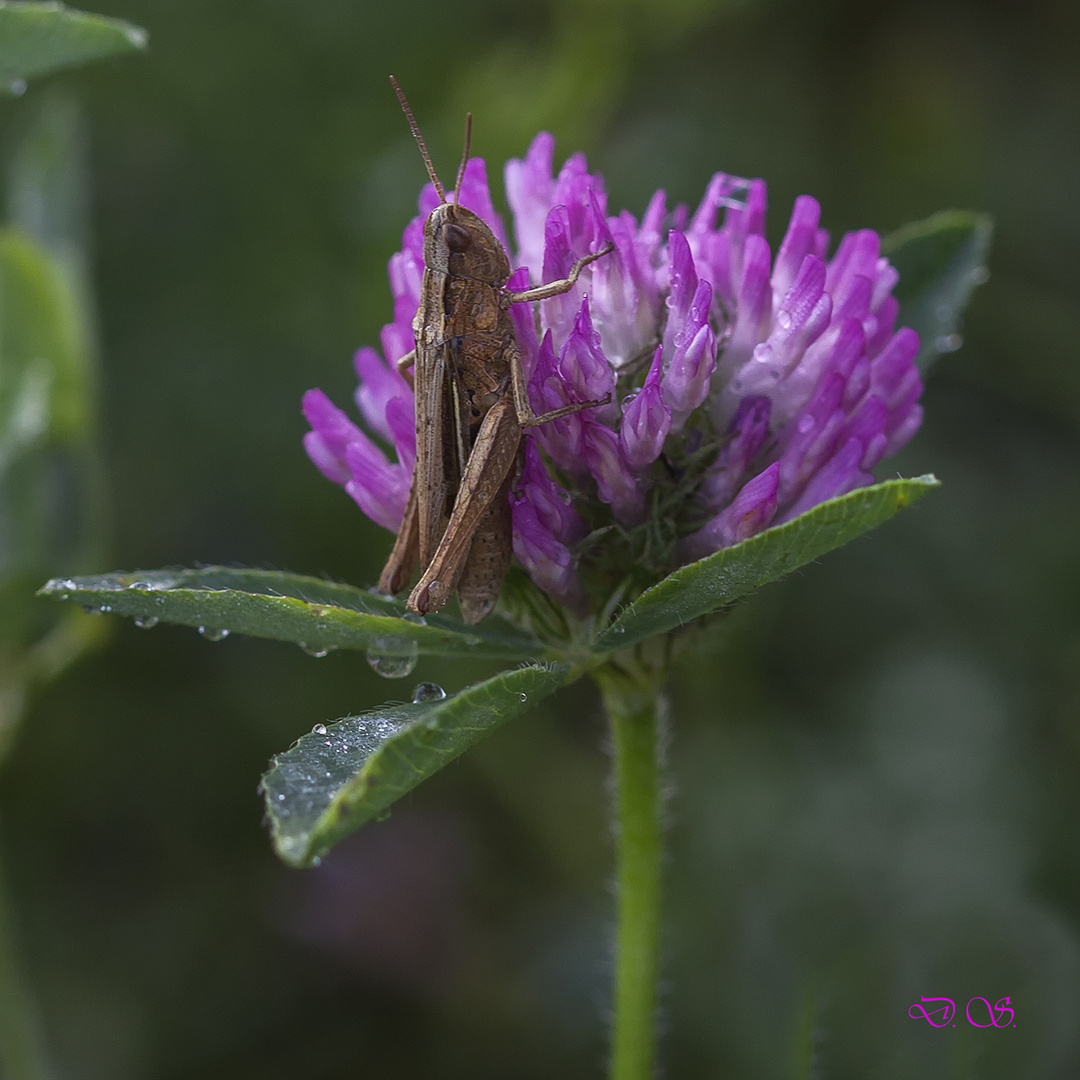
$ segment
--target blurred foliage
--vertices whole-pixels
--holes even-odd
[[[85,262],[85,165],[80,116],[71,98],[51,93],[31,104],[8,158],[6,193],[10,225],[0,230],[0,756],[5,750],[32,686],[50,679],[86,647],[100,638],[103,629],[77,612],[49,612],[33,599],[41,574],[63,565],[73,572],[88,568],[101,558],[105,512],[98,442],[96,357]]]
[[[440,169],[457,164],[465,109],[474,111],[476,152],[493,162],[522,153],[540,125],[607,175],[611,205],[640,213],[654,187],[694,203],[714,169],[769,179],[774,241],[797,193],[815,193],[834,236],[857,226],[890,230],[951,205],[991,214],[997,222],[991,280],[976,292],[959,351],[935,365],[923,431],[894,466],[907,476],[934,470],[946,487],[883,529],[753,599],[683,658],[673,697],[669,984],[665,1023],[668,1076],[792,1078],[811,1056],[830,1078],[1070,1077],[1080,1057],[1080,560],[1080,377],[1075,340],[1079,316],[1080,12],[1064,0],[865,4],[709,3],[404,3],[118,0],[106,12],[147,26],[155,46],[144,58],[59,77],[83,102],[93,139],[94,285],[100,300],[105,444],[116,519],[111,567],[233,561],[373,581],[390,542],[303,458],[299,394],[316,384],[341,401],[354,389],[349,359],[392,315],[384,266],[413,210],[424,173],[385,78],[392,71],[406,88]],[[130,627],[40,696],[8,764],[0,801],[10,877],[57,1073],[91,1079],[340,1076],[576,1078],[602,1071],[609,906],[603,784],[607,766],[595,700],[581,690],[498,732],[338,849],[318,870],[296,875],[274,862],[249,777],[311,725],[382,700],[384,686],[356,654],[314,659],[275,641],[202,642],[192,629]],[[932,1031],[906,1015],[913,1000],[1013,996],[1016,1029]],[[424,659],[414,677],[454,689],[493,672],[478,661]],[[0,113],[9,153],[41,98],[34,84]]]
[[[0,8],[0,83],[13,94],[25,93],[27,79],[119,53],[140,49],[146,45],[146,33],[132,24],[71,9],[58,2],[36,2],[32,0],[6,0]]]

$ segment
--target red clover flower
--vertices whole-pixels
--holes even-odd
[[[537,304],[511,308],[535,413],[610,395],[609,404],[524,432],[521,470],[511,492],[514,554],[538,587],[573,609],[582,610],[590,593],[635,574],[643,582],[795,517],[823,501],[872,483],[874,466],[909,442],[922,421],[916,333],[897,327],[896,272],[881,254],[878,234],[868,229],[844,235],[831,259],[816,200],[799,197],[775,259],[765,238],[766,184],[717,173],[692,216],[683,204],[668,212],[663,190],[653,196],[640,223],[628,211],[609,217],[603,182],[576,153],[552,176],[554,138],[540,133],[522,159],[506,163],[505,178],[516,243],[514,248],[492,204],[482,158],[469,161],[458,198],[490,226],[518,267],[507,288],[517,291],[566,276],[575,259],[613,243],[615,251],[586,267],[572,291]],[[316,389],[304,395],[307,453],[326,477],[343,486],[370,519],[395,532],[403,515],[415,460],[414,395],[394,364],[413,348],[412,321],[420,301],[423,225],[439,199],[429,183],[389,267],[395,319],[381,334],[382,355],[367,347],[356,354],[357,403],[367,434]]]

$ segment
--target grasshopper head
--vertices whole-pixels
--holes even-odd
[[[432,212],[424,227],[424,261],[429,269],[447,274],[478,280],[501,288],[510,277],[511,269],[505,250],[487,225],[474,213],[453,203],[442,203]]]

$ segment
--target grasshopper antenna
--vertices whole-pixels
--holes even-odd
[[[455,203],[459,202],[460,198],[460,188],[463,180],[465,169],[469,159],[471,142],[472,114],[468,113],[466,119],[466,127],[463,156],[458,172],[454,188],[455,198]]]
[[[447,203],[445,191],[435,171],[425,143],[406,98],[395,77],[391,74],[390,81],[396,93],[413,135],[418,145],[430,178],[442,203]],[[468,149],[468,137],[467,135],[466,148],[466,157]]]

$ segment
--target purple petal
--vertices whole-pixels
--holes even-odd
[[[890,426],[892,430],[887,433],[887,443],[882,456],[890,456],[904,447],[919,429],[923,416],[923,408],[919,405],[914,403],[905,414],[899,414],[890,418]]]
[[[546,527],[533,505],[526,499],[515,501],[511,499],[514,554],[537,586],[549,594],[576,608],[582,607],[582,597],[571,552]]]
[[[763,237],[752,235],[747,238],[744,250],[744,264],[742,280],[736,303],[734,326],[718,365],[720,377],[727,381],[737,369],[749,360],[755,347],[766,339],[770,329],[772,310],[772,285],[770,281],[770,251],[768,243]]]
[[[554,481],[542,463],[535,439],[528,434],[523,441],[524,446],[522,475],[514,490],[513,498],[527,500],[534,509],[540,521],[553,537],[564,543],[573,543],[583,538],[586,530],[580,517],[572,505],[569,493]]]
[[[794,420],[789,422],[780,433],[779,456],[781,470],[779,501],[785,505],[797,495],[822,462],[833,450],[844,428],[845,416],[841,406],[845,381],[839,374],[830,374],[825,378],[812,399]]]
[[[407,471],[400,465],[391,465],[383,454],[365,435],[358,440],[351,442],[346,449],[345,458],[351,477],[345,484],[345,489],[369,518],[390,531],[396,532],[400,526],[407,501],[411,478],[411,470]]]
[[[600,501],[610,505],[617,520],[626,526],[637,525],[644,517],[646,507],[644,497],[621,451],[618,438],[612,430],[597,423],[588,422],[583,425],[582,451],[584,460],[597,483],[597,490]]]
[[[570,333],[560,351],[557,367],[558,373],[567,388],[567,397],[570,402],[596,400],[614,396],[615,382],[613,370],[602,350],[600,336],[594,331],[590,316],[588,297],[583,300]],[[595,415],[611,420],[618,414],[612,400],[607,407],[597,409]]]
[[[639,471],[644,469],[659,457],[672,423],[672,412],[664,402],[660,387],[662,356],[662,345],[657,350],[651,367],[641,391],[631,398],[625,399],[622,406],[623,416],[619,434],[620,443],[626,459],[631,469]]]
[[[826,500],[843,495],[859,487],[865,486],[873,482],[873,475],[860,469],[859,464],[864,452],[864,446],[858,438],[851,437],[815,472],[797,501],[780,516],[778,524],[791,520]]]
[[[533,429],[540,444],[559,468],[578,473],[584,472],[587,468],[582,459],[582,413],[576,413],[555,421],[551,421]],[[539,415],[559,409],[569,403],[564,381],[558,373],[552,334],[548,330],[540,344],[529,386],[530,403],[535,414]]]
[[[778,427],[788,422],[799,410],[801,404],[810,398],[826,373],[834,373],[841,378],[846,389],[848,379],[864,353],[865,339],[862,324],[858,319],[851,318],[832,326],[807,348],[802,358],[774,393],[773,425]]]
[[[914,359],[918,352],[919,339],[915,331],[908,328],[901,328],[871,363],[871,390],[886,401],[890,408],[894,408],[894,402],[901,391],[906,378],[910,381],[910,374],[914,369]]]
[[[794,283],[786,296],[767,340],[756,347],[751,357],[736,373],[720,394],[715,410],[718,423],[727,423],[734,414],[741,398],[752,395],[765,395],[777,400],[782,382],[801,360],[808,346],[818,338],[828,325],[831,313],[831,298],[824,291],[825,267],[821,260],[811,255],[805,258]],[[786,412],[797,404],[790,394],[784,402]],[[774,415],[773,426],[782,423]]]
[[[771,406],[770,398],[761,396],[745,398],[739,405],[728,432],[728,439],[722,448],[715,463],[705,478],[698,493],[698,500],[709,509],[719,510],[727,504],[741,483],[751,464],[761,450],[768,435]]]
[[[618,218],[611,218],[606,227],[616,249],[590,266],[590,280],[587,287],[594,327],[600,335],[604,354],[616,369],[635,357],[654,340],[660,309],[660,298],[648,243],[639,239],[632,215],[625,213]]]
[[[870,472],[882,457],[887,441],[885,431],[888,418],[888,410],[884,402],[878,397],[870,395],[849,422],[846,433],[846,438],[857,438],[863,447],[863,455],[859,461],[859,468],[865,472]]]
[[[304,437],[305,449],[314,464],[327,478],[336,483],[343,484],[349,479],[349,472],[345,460],[345,454],[348,444],[366,439],[360,429],[317,388],[305,392],[302,401],[302,412],[313,430]]]
[[[862,230],[846,234],[842,239],[835,255],[829,265],[826,288],[833,297],[836,305],[841,305],[854,284],[856,278],[860,276],[873,280],[877,277],[880,252],[880,237],[872,230]]]
[[[675,354],[664,376],[663,387],[664,400],[672,410],[674,430],[680,430],[692,412],[702,404],[708,395],[711,377],[716,365],[716,339],[709,325],[703,325],[689,341],[677,338]],[[707,282],[702,282],[701,286],[711,298],[711,288]]]
[[[774,463],[743,486],[729,506],[718,514],[700,530],[686,538],[681,545],[681,553],[686,560],[700,559],[716,551],[749,538],[768,526],[776,512],[780,463]]]
[[[790,290],[807,255],[815,254],[821,208],[816,200],[808,196],[801,196],[796,199],[787,232],[778,251],[772,277],[775,306],[778,310],[784,298]]]
[[[354,356],[354,368],[360,382],[354,396],[359,410],[369,428],[388,441],[396,441],[387,420],[386,412],[388,403],[395,398],[405,399],[412,408],[413,393],[405,379],[392,367],[385,364],[374,349],[365,347],[359,350]]]
[[[408,398],[400,397],[390,399],[386,408],[386,421],[399,461],[406,470],[411,473],[416,453],[415,403],[411,393]]]
[[[545,132],[537,135],[530,146],[523,161],[516,159],[508,161],[505,168],[506,196],[514,217],[519,264],[531,269],[533,281],[539,283],[543,266],[544,252],[545,222],[553,204],[555,184],[552,174],[553,153],[555,141],[553,136]]]

